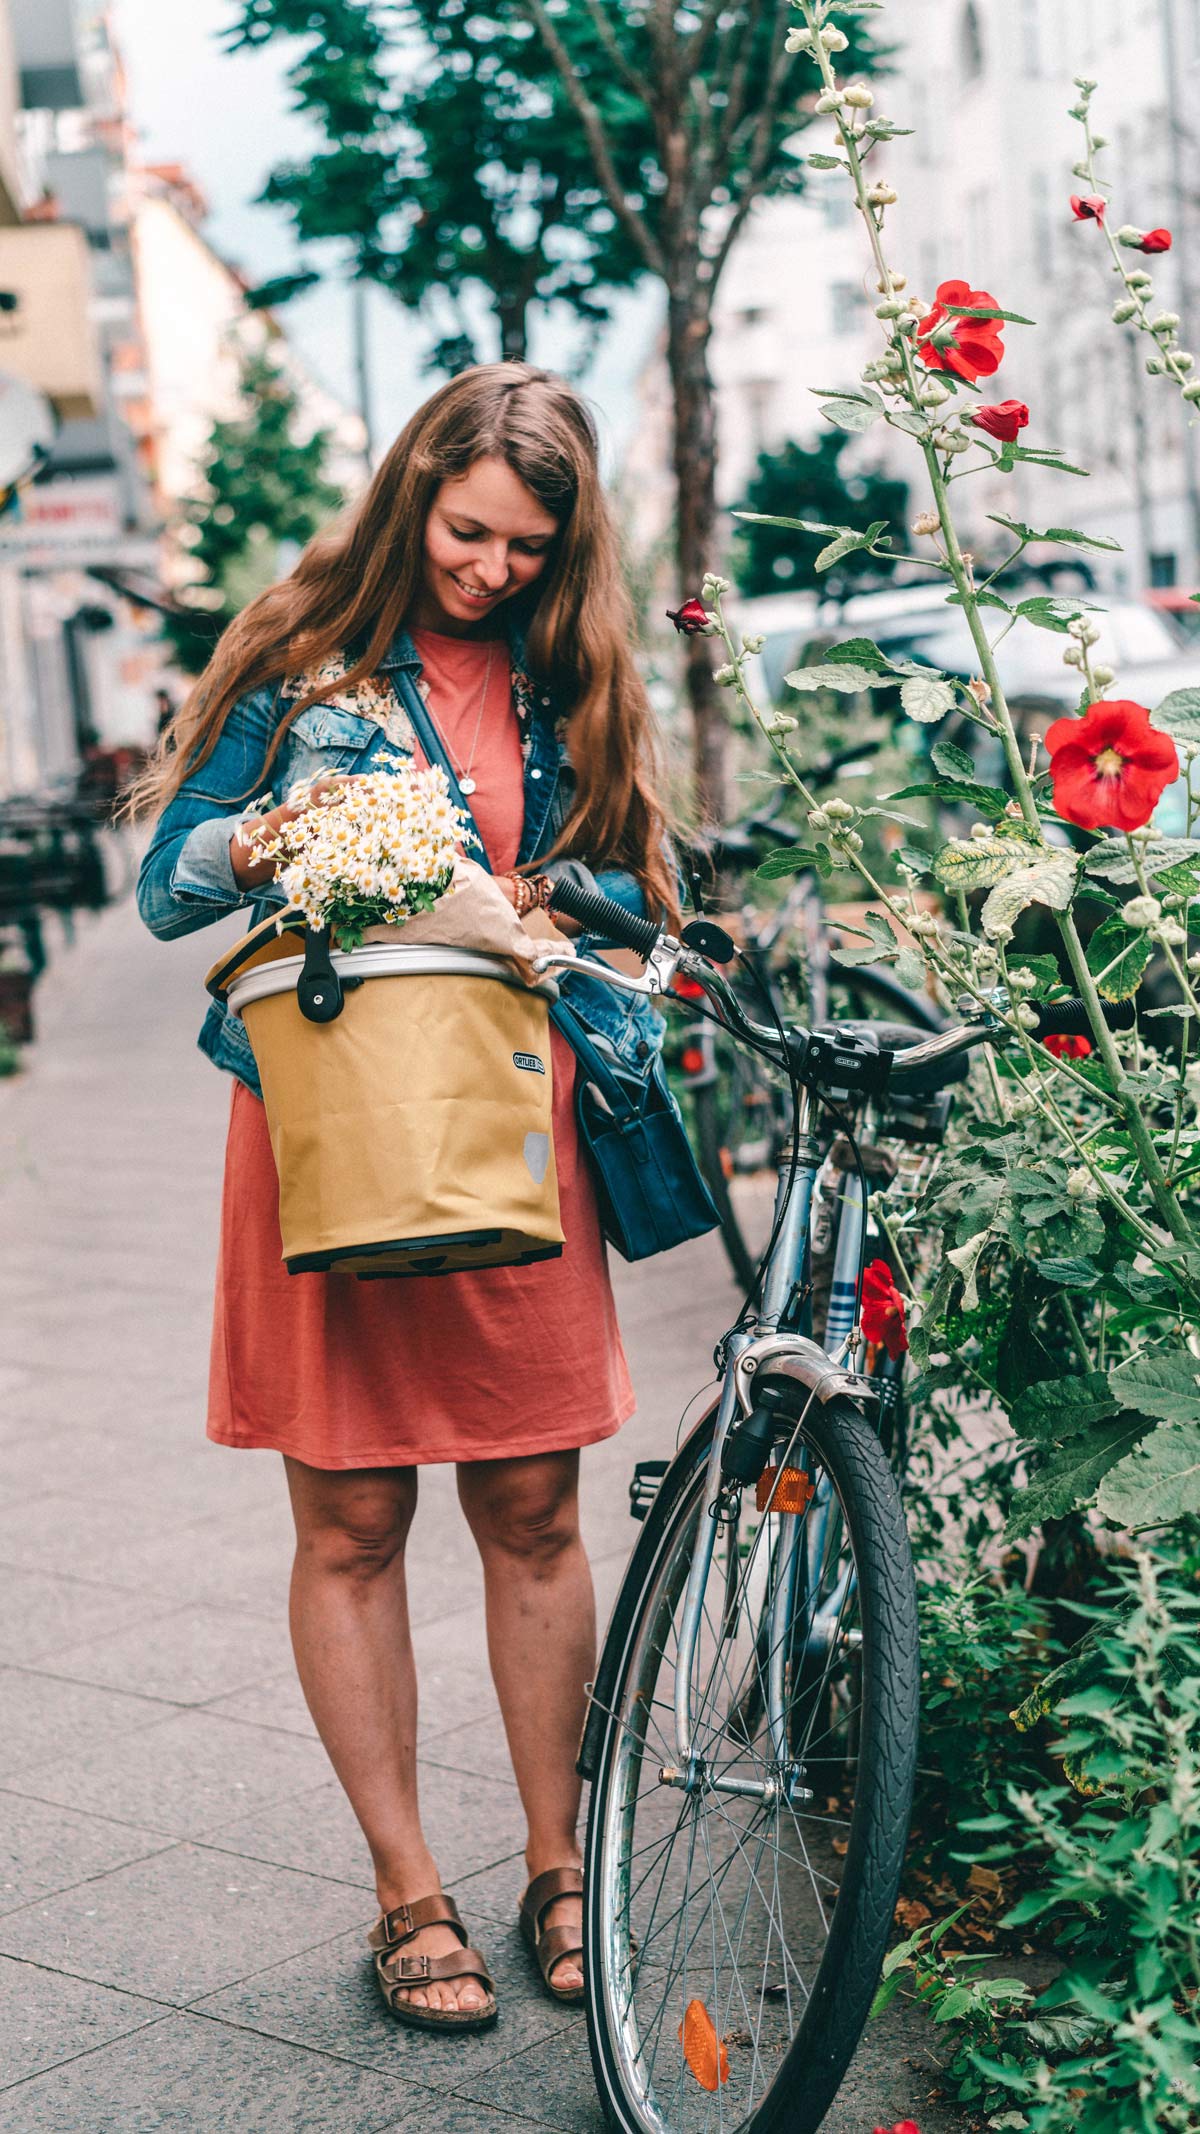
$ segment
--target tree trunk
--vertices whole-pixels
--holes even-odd
[[[529,295],[527,289],[512,282],[507,282],[495,292],[500,332],[500,357],[502,361],[526,361],[528,340],[528,311]]]
[[[708,288],[697,284],[694,271],[678,276],[668,306],[668,360],[673,402],[673,461],[677,493],[677,527],[678,595],[681,600],[699,595],[702,577],[716,566],[715,415],[713,387],[707,359],[711,325]],[[714,685],[710,640],[700,636],[686,638],[686,683],[692,718],[696,809],[701,823],[717,824],[727,819],[726,765],[727,729],[721,691]]]

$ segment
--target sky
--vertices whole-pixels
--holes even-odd
[[[145,160],[182,162],[208,198],[212,214],[206,232],[218,251],[256,282],[293,268],[299,255],[285,214],[254,203],[273,165],[305,154],[313,136],[288,106],[287,47],[278,44],[229,56],[221,44],[221,31],[238,17],[233,0],[111,0],[114,24],[128,79],[133,121]],[[420,371],[426,336],[386,293],[372,289],[367,295],[373,413],[378,445],[385,446],[437,380]],[[610,466],[633,419],[632,386],[638,367],[652,344],[658,313],[657,291],[647,288],[619,302],[614,325],[582,383],[598,413]],[[349,404],[353,399],[349,295],[333,281],[289,305],[279,317],[301,356],[326,386]],[[556,368],[570,360],[572,338],[550,322],[533,348],[534,359]]]

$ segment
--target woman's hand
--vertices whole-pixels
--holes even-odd
[[[314,781],[299,801],[282,803],[262,816],[251,818],[232,833],[230,843],[230,861],[235,880],[241,889],[256,888],[274,879],[278,863],[258,849],[258,839],[274,837],[284,825],[317,806],[337,798],[358,773],[329,773]]]

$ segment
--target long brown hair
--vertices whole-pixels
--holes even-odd
[[[406,424],[354,512],[310,541],[291,574],[254,599],[224,632],[208,665],[178,712],[130,799],[135,813],[160,808],[209,757],[233,704],[244,694],[289,674],[304,673],[351,647],[343,689],[375,672],[414,604],[421,584],[424,523],[440,483],[464,474],[481,456],[500,457],[559,523],[546,568],[517,601],[526,636],[528,668],[569,714],[570,753],[577,779],[576,802],[552,853],[623,866],[636,876],[651,904],[677,916],[677,889],[663,849],[664,813],[656,789],[652,717],[632,653],[634,619],[620,569],[616,532],[598,475],[596,429],[582,400],[561,378],[523,363],[507,362],[470,368],[439,388]],[[265,761],[270,765],[292,720],[324,693],[316,684],[285,707]]]

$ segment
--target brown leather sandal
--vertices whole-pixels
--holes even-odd
[[[551,1974],[566,1958],[582,1962],[583,1950],[581,1933],[575,1928],[558,1925],[542,1927],[543,1916],[556,1900],[564,1896],[581,1896],[583,1889],[583,1874],[577,1867],[547,1870],[533,1880],[522,1898],[519,1911],[520,1929],[538,1964],[543,1982],[554,1999],[566,2005],[579,2005],[584,1999],[584,1986],[564,1988],[554,1984]]]
[[[392,2016],[408,2026],[433,2030],[475,2031],[489,2027],[496,2021],[498,2011],[492,1979],[483,1956],[468,1945],[467,1933],[453,1899],[442,1892],[384,1912],[368,1933],[380,1989]],[[413,2004],[409,1989],[428,1983],[455,1979],[470,1976],[482,1982],[488,1997],[475,2008],[437,2009]],[[460,1938],[461,1950],[434,1957],[423,1954],[404,1955],[399,1952],[419,1932],[432,1925],[447,1925]]]

